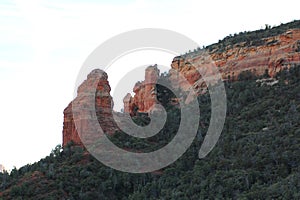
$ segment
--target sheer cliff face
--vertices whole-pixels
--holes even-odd
[[[72,104],[74,104],[78,107],[82,106],[83,110],[85,108],[88,102],[87,101],[90,89],[93,88],[93,84],[97,81],[97,84],[95,98],[95,109],[97,118],[101,127],[105,133],[109,134],[113,134],[117,129],[113,119],[112,113],[112,109],[113,103],[111,95],[110,97],[110,93],[111,87],[110,89],[109,83],[107,79],[108,78],[106,73],[100,70],[93,70],[87,77],[87,78],[79,87],[77,91],[77,96],[67,107],[64,111],[63,136],[63,146],[64,146],[71,141],[78,145],[82,145],[82,143],[75,126],[73,112],[72,108]],[[80,128],[84,128],[84,124],[89,125],[85,122],[83,118],[80,123],[82,124]]]
[[[171,65],[170,75],[170,79],[175,87],[180,87],[187,90],[191,87],[189,86],[196,84],[201,87],[202,82],[198,81],[201,77],[196,68],[200,68],[212,61],[220,72],[224,80],[229,79],[236,80],[239,74],[244,71],[250,71],[257,75],[262,75],[267,72],[272,77],[282,69],[291,67],[294,63],[300,63],[300,29],[294,29],[280,35],[263,39],[265,44],[258,46],[246,46],[245,43],[240,43],[233,46],[225,47],[225,51],[219,52],[217,48],[211,50],[208,54],[207,58],[200,54],[185,58],[175,57]],[[175,70],[179,71],[187,80],[190,85],[189,85],[183,83],[183,81],[176,76],[174,72]]]
[[[74,120],[72,110],[72,102],[71,102],[64,111],[64,115],[63,130],[63,144],[61,145],[66,146],[69,142],[73,141],[75,144],[80,145],[81,145],[81,141],[79,136],[76,130],[75,123],[74,125]]]

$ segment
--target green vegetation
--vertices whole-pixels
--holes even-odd
[[[266,25],[265,29],[261,29],[256,31],[249,31],[241,32],[238,34],[231,35],[226,37],[222,40],[221,40],[216,44],[208,46],[209,49],[215,47],[215,46],[222,47],[230,45],[234,45],[240,43],[246,43],[243,45],[248,46],[258,46],[264,44],[264,38],[271,37],[281,34],[285,33],[287,30],[294,29],[299,29],[300,27],[300,20],[296,20],[294,21],[286,24],[282,24],[278,26],[271,27],[271,26],[266,24]]]
[[[243,46],[256,46],[265,45],[265,40],[263,39],[270,37],[271,37],[282,34],[291,29],[299,29],[300,27],[300,20],[295,20],[295,21],[277,26],[271,27],[272,26],[266,24],[264,29],[262,29],[254,31],[246,31],[238,33],[239,34],[236,33],[232,35],[231,34],[218,42],[218,43],[210,45],[206,47],[201,48],[199,47],[192,52],[190,51],[180,56],[184,57],[189,56],[194,56],[199,54],[199,52],[203,51],[203,49],[207,50],[210,52],[215,51],[219,52],[223,52],[226,48],[230,48],[236,45]],[[267,44],[266,45],[272,45],[270,44],[278,42],[274,40]]]
[[[273,86],[262,85],[256,82],[253,76],[246,74],[239,77],[239,81],[226,83],[228,102],[228,110],[226,122],[220,139],[214,149],[205,159],[199,160],[197,155],[209,124],[210,110],[210,100],[209,95],[200,96],[199,101],[201,112],[200,128],[193,144],[181,158],[171,165],[157,172],[142,174],[128,174],[111,169],[103,165],[80,148],[70,144],[62,150],[60,146],[56,147],[50,155],[36,163],[22,167],[18,170],[14,169],[10,174],[0,174],[0,199],[129,199],[133,200],[148,199],[288,199],[300,199],[300,193],[300,66],[282,72],[277,75],[279,83]],[[175,122],[170,122],[158,136],[144,140],[129,139],[121,132],[111,138],[116,144],[130,148],[148,151],[154,148],[151,144],[158,148],[167,143],[176,133],[178,120],[180,120],[180,113],[177,108],[166,104],[169,118]],[[159,94],[163,92],[170,94],[160,96],[161,102],[168,102],[164,97],[171,98],[172,94],[161,86],[158,90]],[[143,117],[135,117],[136,123],[143,124],[148,123],[147,118]]]

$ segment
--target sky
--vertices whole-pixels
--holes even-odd
[[[48,155],[55,146],[62,143],[63,110],[73,98],[74,87],[77,76],[83,62],[93,50],[103,42],[120,33],[141,28],[160,28],[172,30],[182,34],[197,42],[200,46],[212,44],[230,34],[264,28],[265,24],[274,25],[300,19],[299,6],[299,0],[274,1],[252,0],[253,1],[215,0],[204,1],[198,0],[102,0],[98,1],[92,0],[0,0],[0,7],[0,133],[0,163],[9,169],[36,162]],[[174,55],[164,52],[145,51],[119,60],[115,63],[115,70],[120,66],[126,69],[135,66],[158,64],[169,67]],[[117,72],[109,72],[108,77],[113,90],[118,81]],[[136,80],[143,80],[142,76]]]

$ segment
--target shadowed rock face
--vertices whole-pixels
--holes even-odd
[[[93,88],[96,80],[98,82],[96,87],[95,100],[95,110],[97,118],[101,127],[105,133],[109,134],[113,134],[117,129],[113,119],[112,113],[112,109],[113,103],[111,95],[110,97],[110,92],[111,88],[107,79],[108,77],[106,73],[102,70],[96,69],[91,72],[87,77],[87,78],[78,88],[77,92],[77,96],[67,107],[64,111],[63,136],[63,146],[64,146],[71,141],[78,145],[82,145],[82,143],[75,126],[73,113],[72,106],[73,104],[80,108],[85,109],[88,103],[88,98],[90,94],[91,88]],[[88,126],[88,123],[85,123],[85,119],[81,119],[81,125],[84,130],[84,125]]]

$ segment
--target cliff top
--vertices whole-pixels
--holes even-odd
[[[264,45],[265,43],[265,38],[273,37],[284,33],[294,29],[300,29],[300,20],[295,20],[293,21],[285,24],[281,24],[277,26],[272,27],[266,24],[266,25],[265,29],[262,29],[254,31],[246,31],[238,33],[231,34],[223,39],[218,41],[218,43],[215,43],[207,46],[203,48],[198,47],[197,49],[191,50],[188,52],[180,56],[176,57],[175,58],[190,56],[198,55],[201,51],[206,50],[210,52],[211,52],[217,49],[219,52],[223,52],[225,49],[225,47],[232,47],[238,44],[243,44],[243,46],[257,46]]]

